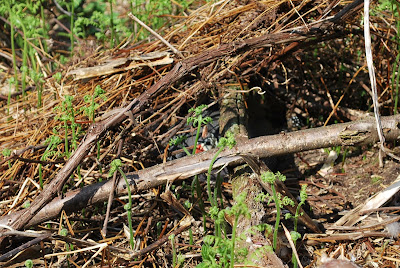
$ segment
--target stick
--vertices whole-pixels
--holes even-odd
[[[147,30],[158,39],[174,52],[175,54],[179,55],[179,57],[183,59],[184,57],[180,51],[178,50],[167,41],[161,36],[144,23],[130,12],[129,14],[128,12],[128,16],[138,23]]]

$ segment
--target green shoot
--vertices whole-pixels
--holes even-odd
[[[11,156],[12,151],[10,149],[6,148],[4,149],[3,149],[2,153],[4,157],[8,157]],[[10,170],[11,168],[11,163],[9,159],[8,161],[8,166]]]
[[[10,23],[10,31],[11,39],[10,37],[11,43],[12,55],[13,59],[14,75],[15,88],[17,89],[18,87],[18,73],[16,57],[16,51],[14,38],[13,38],[15,34],[14,26],[15,28],[14,22],[15,18],[14,13],[11,8],[12,4],[12,2],[10,1],[5,1],[7,2],[8,12]]]
[[[33,268],[34,266],[34,264],[32,260],[31,259],[27,259],[25,262],[25,267],[28,268]]]
[[[290,232],[291,238],[292,240],[295,246],[296,246],[296,241],[300,239],[301,238],[301,234],[296,231],[292,231]],[[292,259],[293,267],[296,268],[298,267],[298,264],[297,259],[295,255],[296,254],[292,254]]]
[[[30,201],[29,200],[25,201],[22,205],[22,209],[23,207],[25,209],[30,207],[31,205]]]
[[[68,4],[67,7],[69,9],[70,15],[70,37],[71,49],[71,53],[74,49],[74,24],[75,18],[74,20],[75,12],[75,1],[72,1],[69,6]]]
[[[178,254],[177,259],[177,267],[179,267],[183,264],[185,260],[185,256],[184,256],[180,254]]]
[[[117,36],[116,37],[114,22],[113,16],[114,18],[113,9],[113,0],[108,0],[110,7],[110,20],[111,36],[111,47],[114,47],[114,41]],[[117,42],[118,44],[118,41]]]
[[[249,213],[248,208],[245,202],[246,196],[246,192],[242,193],[236,197],[236,204],[232,206],[232,208],[226,212],[227,214],[235,216],[234,217],[234,222],[232,230],[232,241],[231,260],[230,267],[233,268],[234,266],[235,243],[236,237],[236,230],[240,214],[241,215],[250,218],[250,214]]]
[[[276,219],[273,237],[273,247],[275,251],[277,247],[278,234],[278,231],[280,224],[281,209],[283,206],[282,200],[276,191],[275,186],[275,180],[285,181],[286,177],[280,173],[278,171],[275,175],[273,172],[268,171],[261,174],[261,178],[263,182],[268,183],[272,186],[271,187],[273,194],[273,200],[274,200],[277,211]]]
[[[227,132],[225,137],[220,138],[218,145],[219,149],[218,150],[215,154],[210,163],[207,175],[207,189],[209,197],[209,200],[212,206],[217,206],[217,196],[213,196],[211,188],[211,174],[213,166],[217,159],[220,153],[228,146],[231,150],[236,144],[236,143],[234,135],[232,132]]]
[[[54,74],[53,77],[57,83],[60,83],[62,78],[62,73],[60,72],[58,72]]]
[[[189,229],[189,245],[194,245],[193,236],[193,234],[192,229]],[[190,250],[193,248],[191,247],[187,248]]]
[[[94,90],[93,94],[91,96],[89,95],[85,95],[84,97],[84,101],[90,105],[87,107],[82,107],[81,109],[84,113],[84,114],[88,116],[90,121],[94,122],[95,120],[95,112],[98,108],[101,105],[96,102],[96,98],[99,97],[105,101],[107,99],[105,95],[104,95],[106,91],[102,89],[99,85],[97,85]]]
[[[111,167],[108,176],[109,177],[113,176],[114,173],[118,171],[124,179],[126,184],[128,195],[128,204],[125,205],[124,208],[127,212],[127,216],[128,220],[130,235],[130,241],[131,249],[135,248],[134,247],[134,242],[133,238],[134,238],[133,232],[132,217],[132,198],[130,186],[129,182],[125,174],[121,169],[122,163],[120,159],[114,159],[111,163]]]
[[[96,102],[96,98],[100,98],[104,101],[106,101],[105,90],[103,90],[98,84],[95,88],[92,96],[86,95],[84,97],[84,101],[89,104],[89,105],[90,106],[81,108],[82,111],[83,109],[84,114],[88,116],[90,121],[95,122],[95,112],[98,108],[101,105]],[[97,141],[97,158],[99,161],[100,157],[100,143],[101,142]],[[100,173],[102,173],[101,165],[100,168]]]
[[[36,86],[38,94],[38,97],[37,108],[40,108],[42,105],[42,91],[43,83],[45,82],[43,78],[43,74],[35,71],[31,69],[29,71],[29,75],[34,82]]]
[[[172,146],[172,145],[177,146],[183,144],[184,142],[187,138],[186,136],[178,136],[174,138],[169,141],[169,145]],[[183,147],[182,145],[182,148],[187,155],[190,156],[191,154],[184,145]]]
[[[247,256],[248,252],[244,249],[245,253],[241,250],[235,251],[236,235],[236,230],[238,222],[240,216],[250,217],[249,211],[245,202],[246,196],[245,192],[235,198],[236,202],[231,208],[220,210],[216,207],[212,207],[210,210],[211,217],[215,220],[216,230],[214,236],[209,235],[203,238],[204,243],[201,250],[202,258],[202,262],[197,267],[203,268],[204,267],[234,267],[235,260],[235,256]],[[234,220],[232,231],[232,239],[222,238],[222,226],[225,218],[225,214],[233,216]]]
[[[173,261],[173,267],[175,267],[177,262],[177,257],[175,243],[175,236],[176,235],[172,234],[168,237],[171,242],[172,249]]]
[[[193,127],[197,128],[197,130],[193,149],[192,154],[193,155],[195,154],[197,145],[201,130],[202,125],[206,125],[212,122],[212,118],[210,117],[203,117],[202,112],[203,114],[203,109],[204,109],[208,106],[206,105],[201,105],[197,107],[189,109],[189,113],[194,113],[194,116],[189,117],[187,120],[188,124],[192,122]]]
[[[47,161],[48,157],[52,156],[57,154],[57,153],[56,149],[59,143],[61,143],[61,139],[56,135],[52,135],[45,141],[45,145],[47,143],[48,145],[45,151],[41,157],[41,161]],[[39,169],[38,167],[39,173],[39,183],[42,190],[43,188],[43,181],[42,168],[42,164],[39,164]]]

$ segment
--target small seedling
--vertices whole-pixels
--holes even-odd
[[[197,143],[200,136],[201,131],[201,127],[208,124],[212,122],[212,117],[203,117],[203,111],[208,105],[201,105],[197,107],[189,109],[189,113],[193,113],[193,115],[187,119],[187,124],[192,123],[193,127],[197,128],[192,154],[183,145],[182,147],[184,151],[188,156],[196,154]],[[197,196],[199,200],[199,206],[202,212],[203,216],[203,222],[204,232],[206,232],[206,215],[203,201],[201,197],[202,196],[202,192],[199,180],[197,174],[193,179],[191,187],[192,191],[192,195],[194,198],[194,192],[197,191]],[[187,137],[183,136],[179,136],[170,140],[169,144],[177,146],[183,144]],[[210,190],[209,194],[212,191]]]
[[[3,149],[2,153],[4,157],[8,157],[11,156],[12,151],[10,149],[6,148],[4,149]],[[11,163],[9,159],[8,161],[8,166],[10,170],[11,168]]]
[[[30,201],[29,200],[25,201],[22,205],[22,209],[23,207],[25,209],[30,207],[31,205]]]
[[[210,210],[211,217],[215,219],[215,224],[216,228],[215,235],[208,235],[203,238],[204,243],[201,250],[202,262],[196,267],[234,267],[235,257],[242,256],[247,256],[248,253],[246,249],[241,249],[235,252],[236,230],[238,222],[240,216],[250,217],[249,211],[245,201],[246,197],[246,193],[244,192],[236,197],[236,203],[230,208],[220,210],[216,207],[212,207]],[[221,227],[225,218],[225,214],[232,216],[234,220],[232,227],[232,238],[229,239],[222,237]]]
[[[67,236],[68,234],[68,230],[66,228],[62,228],[59,233],[59,235],[63,236]]]
[[[304,214],[300,212],[301,208],[305,203],[307,199],[307,194],[306,189],[307,191],[307,185],[303,184],[300,191],[300,201],[297,206],[296,211],[294,216],[288,213],[285,216],[286,219],[293,218],[294,220],[294,231],[291,232],[291,236],[294,243],[294,245],[296,245],[296,241],[302,236],[297,232],[298,228],[298,218]],[[297,268],[298,265],[297,260],[294,254],[292,256],[292,262],[295,268]]]
[[[134,247],[134,242],[133,238],[134,238],[133,232],[132,217],[132,199],[130,185],[128,180],[125,174],[121,169],[122,163],[120,159],[114,159],[111,163],[111,167],[108,176],[109,177],[113,176],[114,173],[118,171],[124,179],[126,184],[128,195],[128,204],[125,204],[124,208],[127,212],[128,221],[130,234],[130,243],[132,250]]]
[[[74,121],[74,118],[71,118],[71,113],[69,109],[70,106],[72,106],[73,97],[67,95],[60,105],[55,107],[54,109],[55,111],[59,110],[63,113],[60,115],[55,117],[56,120],[59,120],[63,122],[64,134],[64,140],[65,144],[64,145],[64,149],[65,155],[66,155],[68,159],[70,154],[69,150],[68,131],[69,127],[68,123],[71,122],[71,119]]]
[[[278,171],[275,175],[273,172],[268,171],[261,174],[261,178],[263,182],[268,183],[272,186],[271,187],[273,194],[273,200],[274,200],[277,212],[275,225],[274,229],[273,240],[273,247],[275,251],[277,247],[278,234],[278,231],[280,223],[281,209],[283,206],[282,200],[276,191],[275,186],[275,180],[285,181],[286,177],[280,173]]]
[[[100,104],[96,102],[96,98],[100,98],[104,101],[108,100],[107,99],[105,95],[106,91],[102,89],[99,85],[97,85],[94,90],[93,94],[91,96],[89,95],[85,95],[84,97],[84,101],[90,106],[86,107],[82,107],[80,110],[84,112],[84,114],[88,116],[90,121],[94,122],[95,120],[95,111],[99,108]]]
[[[54,133],[54,135],[50,136],[45,142],[45,144],[48,144],[46,149],[41,158],[41,161],[47,161],[48,157],[56,155],[57,153],[56,149],[59,143],[60,144],[61,143],[61,139],[56,134],[58,133]],[[42,164],[39,164],[39,183],[42,190],[43,188],[43,181],[42,168]]]
[[[184,145],[183,144],[187,138],[186,136],[178,136],[174,138],[169,141],[169,145],[172,146],[172,145],[175,146]],[[182,146],[182,148],[187,155],[190,156],[191,154],[187,149],[185,146]]]
[[[34,265],[32,260],[31,259],[27,259],[25,262],[25,267],[28,268],[32,268]]]
[[[172,234],[168,237],[171,242],[172,251],[173,259],[173,267],[175,267],[177,262],[177,257],[175,243],[175,236],[176,235]]]
[[[203,117],[202,112],[203,114],[203,109],[204,109],[208,106],[206,105],[201,105],[197,107],[189,109],[189,113],[193,113],[193,116],[192,116],[187,119],[187,124],[192,123],[193,127],[197,128],[197,130],[193,149],[192,154],[193,156],[196,152],[197,144],[198,144],[198,140],[200,136],[201,130],[202,125],[206,125],[212,122],[212,118],[207,116],[208,117]]]
[[[84,101],[90,105],[87,107],[82,107],[81,109],[84,113],[84,114],[88,116],[90,121],[95,122],[95,111],[97,110],[100,105],[96,102],[96,98],[99,97],[105,101],[106,101],[105,90],[103,90],[98,84],[95,88],[92,96],[88,95],[84,95]],[[99,161],[100,157],[100,151],[101,147],[99,141],[97,141],[97,158]],[[100,173],[102,173],[102,170],[100,165]]]
[[[235,138],[233,133],[228,131],[226,134],[226,137],[223,137],[219,139],[218,145],[219,149],[218,150],[215,154],[210,163],[207,175],[207,187],[209,198],[209,200],[212,206],[216,206],[217,204],[217,196],[213,196],[211,188],[211,174],[213,166],[217,159],[220,153],[228,146],[231,150],[236,144]]]
[[[53,77],[57,83],[60,83],[62,78],[62,73],[60,72],[58,72],[54,74]]]

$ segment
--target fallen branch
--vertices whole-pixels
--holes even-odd
[[[231,150],[226,150],[221,153],[221,157],[215,162],[214,169],[225,165],[239,163],[243,161],[239,154],[253,154],[259,157],[269,157],[334,146],[356,146],[374,143],[379,140],[375,125],[374,117],[364,120],[293,132],[255,138],[240,143]],[[164,184],[168,181],[176,179],[182,180],[207,171],[211,160],[215,153],[215,149],[202,153],[175,160],[132,173],[128,174],[132,189],[138,191],[146,190]],[[110,192],[114,190],[111,181],[85,186],[81,189],[67,193],[63,199],[59,197],[55,198],[28,221],[27,226],[35,225],[58,216],[61,211],[72,212],[92,204],[106,201]],[[382,117],[382,125],[386,133],[385,137],[387,141],[397,140],[400,135],[400,115]],[[25,209],[0,218],[0,224],[9,225],[13,222],[17,221],[30,209]],[[120,180],[115,190],[116,195],[120,196],[126,193],[126,185],[124,180]]]

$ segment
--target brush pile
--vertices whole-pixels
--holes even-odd
[[[221,264],[226,257],[228,263],[234,263],[227,252],[207,256],[200,248],[213,232],[217,219],[202,216],[211,212],[207,197],[207,183],[201,180],[191,186],[195,172],[168,176],[167,165],[154,167],[175,158],[174,163],[199,163],[212,160],[210,154],[182,158],[182,146],[172,146],[170,141],[182,135],[196,136],[196,125],[187,123],[193,112],[192,108],[205,104],[211,111],[218,111],[227,95],[242,96],[248,130],[245,138],[351,121],[368,116],[371,106],[368,75],[364,61],[361,19],[363,1],[271,1],[224,0],[209,3],[190,11],[164,32],[162,40],[156,38],[138,43],[126,40],[113,49],[105,50],[93,40],[83,41],[78,45],[71,61],[50,74],[45,66],[46,61],[59,61],[49,55],[37,54],[44,77],[43,89],[31,81],[25,96],[17,89],[8,97],[11,85],[7,82],[14,69],[4,59],[0,97],[0,149],[4,155],[0,163],[0,222],[3,228],[1,265],[16,267],[29,258],[37,266],[150,266],[167,267]],[[333,239],[314,238],[305,243],[296,243],[301,263],[317,268],[322,252],[336,258],[340,255],[368,267],[399,264],[398,247],[391,240],[388,252],[382,241],[362,240],[339,244]],[[397,107],[390,78],[397,55],[393,16],[383,11],[372,17],[377,80],[381,93],[380,102],[384,104],[381,113],[390,116]],[[291,263],[292,250],[283,234],[275,254],[265,253],[268,258],[261,266],[278,267]],[[124,207],[129,204],[124,177],[109,171],[116,168],[112,163],[116,158],[122,162],[119,169],[129,177],[132,193],[131,233]],[[223,208],[235,204],[228,175],[218,187]],[[311,206],[318,206],[319,219],[330,210],[345,210],[344,200],[336,207],[321,208],[320,199],[314,200],[309,201]],[[220,123],[219,130],[209,133],[203,128],[203,136],[225,136],[226,127]],[[262,221],[273,224],[276,214],[265,215]],[[280,164],[271,168],[287,170],[292,166]],[[298,155],[310,169],[308,174],[316,174],[316,170]],[[238,251],[234,253],[237,263],[244,263]],[[107,214],[107,201],[112,193],[111,209]],[[311,223],[298,232],[310,232]],[[286,175],[306,178],[304,174],[293,175],[289,170]],[[241,160],[234,158],[218,166]],[[336,192],[347,201],[352,199]],[[31,227],[34,232],[20,231]],[[193,150],[199,152],[206,149],[198,147]],[[322,187],[317,182],[309,187]],[[68,253],[77,249],[84,249],[80,252]]]

